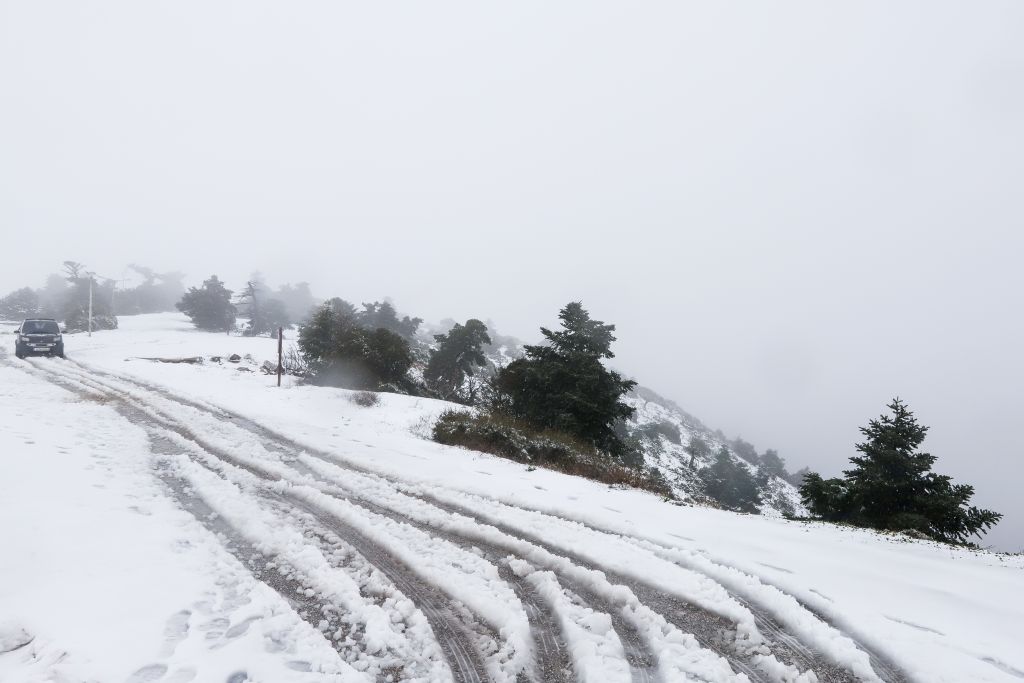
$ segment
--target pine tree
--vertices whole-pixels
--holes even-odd
[[[380,328],[393,332],[408,341],[412,341],[419,326],[422,322],[422,318],[412,318],[405,316],[400,319],[394,306],[389,302],[363,303],[363,311],[358,312],[358,318],[360,325],[367,329],[374,330]]]
[[[697,434],[691,434],[691,435],[685,450],[690,456],[689,467],[692,469],[695,465],[696,458],[704,459],[711,454],[711,448],[703,438]]]
[[[237,310],[232,303],[232,291],[225,288],[223,283],[218,279],[216,275],[212,275],[200,288],[191,287],[176,305],[178,309],[187,315],[198,329],[209,331],[230,331],[234,326]]]
[[[289,318],[285,305],[282,301],[270,297],[269,290],[261,280],[249,280],[238,298],[238,303],[249,319],[244,332],[246,336],[276,335],[279,328],[290,326],[292,322]]]
[[[468,319],[465,325],[456,323],[446,334],[433,335],[438,347],[431,350],[430,357],[424,372],[424,380],[444,398],[458,397],[468,375],[472,378],[477,368],[486,365],[486,357],[483,352],[483,348],[492,342],[485,324],[478,319]]]
[[[854,446],[861,455],[849,458],[856,467],[845,471],[843,478],[824,479],[814,473],[807,474],[800,490],[804,503],[815,514],[829,521],[846,521],[857,525],[890,530],[914,530],[945,542],[964,542],[973,534],[980,536],[1000,520],[1001,514],[968,505],[975,490],[970,485],[954,485],[950,477],[930,472],[936,456],[918,451],[929,428],[919,424],[913,414],[898,397],[888,407],[892,415],[882,415],[860,430],[867,440]]]
[[[620,399],[635,386],[635,382],[623,379],[619,374],[604,367],[602,360],[615,357],[610,348],[615,326],[592,319],[580,303],[574,302],[561,309],[562,330],[540,329],[548,344],[525,347],[525,356],[503,368],[494,381],[495,407],[538,427],[556,429],[580,438],[615,456],[624,455],[627,449],[613,429],[616,420],[629,418],[635,411]]]
[[[40,308],[40,300],[38,295],[32,288],[26,287],[12,292],[0,300],[0,319],[13,320],[19,320],[37,315]]]
[[[378,389],[386,385],[402,387],[413,359],[408,342],[399,335],[384,328],[368,329],[361,326],[355,309],[347,302],[336,298],[328,301],[318,308],[308,322],[300,328],[299,347],[304,358],[309,364],[314,379],[317,383],[356,389]]]
[[[700,472],[706,494],[728,508],[744,512],[758,513],[761,502],[756,479],[745,466],[734,459],[726,446],[722,446],[716,454],[714,463]]]

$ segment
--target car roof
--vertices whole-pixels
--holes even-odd
[[[37,321],[52,321],[56,322],[56,320],[52,318],[27,318],[22,322]]]

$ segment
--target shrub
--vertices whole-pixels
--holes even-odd
[[[350,398],[351,402],[362,407],[373,407],[379,405],[380,401],[379,394],[369,391],[360,391],[353,394]]]
[[[626,485],[649,490],[664,496],[672,496],[671,491],[666,482],[654,478],[642,470],[628,468],[611,461],[593,446],[566,433],[548,429],[538,430],[522,420],[499,414],[474,413],[451,410],[442,413],[433,428],[433,439],[442,444],[459,446],[492,454],[529,465],[542,467],[615,485]]]

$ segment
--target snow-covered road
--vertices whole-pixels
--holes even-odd
[[[931,676],[913,656],[904,659],[810,604],[702,549],[565,509],[551,509],[377,468],[341,449],[315,446],[286,419],[277,424],[218,404],[208,396],[86,360],[18,360],[0,356],[0,400],[5,409],[0,431],[5,451],[26,453],[4,465],[5,484],[0,512],[26,520],[26,528],[4,531],[0,594],[1,680],[204,681],[372,680],[387,681],[792,681],[1013,680],[1020,671],[1002,654],[971,658],[950,676]],[[83,598],[101,612],[92,623],[121,639],[121,626],[109,615],[110,601],[125,601],[124,618],[140,625],[128,648],[87,635],[81,610],[61,601]],[[61,516],[81,513],[83,528],[76,530]],[[161,614],[162,633],[152,634],[152,614]],[[367,447],[388,448],[385,421],[381,438]],[[154,640],[161,643],[147,661],[142,653]],[[31,602],[50,593],[46,606]]]

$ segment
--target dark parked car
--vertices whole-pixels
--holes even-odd
[[[56,321],[52,319],[25,319],[17,332],[15,350],[17,358],[22,358],[26,356],[43,354],[64,357],[64,345],[61,330]]]

